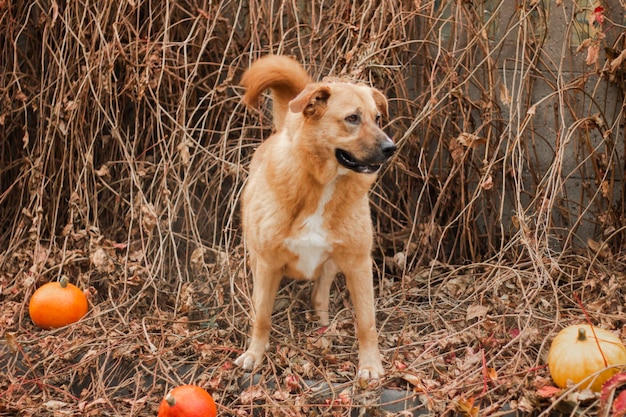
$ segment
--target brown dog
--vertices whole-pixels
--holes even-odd
[[[391,157],[397,148],[381,128],[382,117],[387,117],[387,101],[381,92],[367,86],[343,82],[324,82],[314,83],[298,62],[285,56],[268,56],[254,62],[243,76],[242,84],[247,90],[243,100],[249,105],[255,105],[261,93],[268,88],[273,92],[273,114],[276,132],[259,146],[251,162],[249,177],[242,196],[243,230],[253,276],[253,321],[251,341],[247,351],[236,360],[236,364],[250,370],[261,363],[265,351],[269,346],[270,321],[276,294],[283,276],[298,279],[314,280],[312,303],[322,325],[329,325],[329,291],[334,278],[340,271],[344,274],[355,311],[359,348],[359,379],[380,378],[384,373],[379,351],[375,319],[371,252],[373,236],[368,199],[368,192],[381,165]]]

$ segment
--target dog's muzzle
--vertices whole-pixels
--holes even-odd
[[[359,159],[349,152],[345,150],[338,148],[335,151],[335,155],[338,162],[343,166],[355,172],[368,174],[371,173],[375,173],[381,166],[385,162],[396,152],[396,146],[392,141],[385,137],[385,140],[381,141],[377,150],[371,155],[364,159]]]

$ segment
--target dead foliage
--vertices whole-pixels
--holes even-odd
[[[552,337],[562,326],[584,320],[583,308],[596,324],[623,334],[626,272],[624,152],[624,3],[616,0],[570,2],[539,0],[303,2],[299,1],[98,1],[0,1],[0,329],[0,415],[98,415],[153,416],[167,389],[182,382],[202,385],[214,395],[222,415],[348,415],[364,411],[383,416],[393,404],[378,404],[381,390],[404,390],[418,401],[401,413],[428,412],[432,415],[499,415],[507,409],[576,415],[610,409],[604,397],[552,389],[544,357]],[[249,386],[231,362],[244,348],[250,309],[250,282],[240,238],[238,199],[252,151],[271,131],[270,106],[262,103],[259,113],[243,109],[238,79],[253,59],[268,53],[296,55],[317,79],[330,74],[371,83],[389,96],[392,116],[385,128],[400,147],[372,192],[372,214],[376,227],[375,270],[380,341],[388,375],[377,388],[352,386],[356,355],[350,299],[340,278],[332,291],[332,324],[323,332],[309,321],[308,284],[285,282],[277,300],[271,349],[257,384]],[[79,324],[52,331],[38,330],[28,319],[27,301],[37,286],[65,275],[90,294],[90,313]],[[327,382],[325,389],[307,385],[307,381]]]

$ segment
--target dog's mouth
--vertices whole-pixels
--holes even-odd
[[[384,161],[360,161],[356,158],[350,153],[344,150],[340,149],[336,149],[335,154],[337,161],[343,166],[355,172],[360,173],[375,173],[381,166]]]

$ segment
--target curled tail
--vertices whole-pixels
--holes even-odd
[[[259,97],[266,89],[271,89],[273,98],[273,111],[274,123],[276,130],[280,130],[283,126],[288,109],[289,102],[299,94],[308,84],[312,82],[311,78],[303,68],[300,63],[290,57],[277,55],[269,55],[255,61],[245,72],[240,83],[247,89],[242,100],[249,106],[255,107]]]

